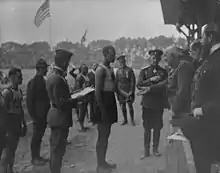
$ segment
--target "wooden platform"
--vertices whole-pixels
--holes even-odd
[[[195,164],[194,165],[194,160],[190,144],[188,141],[182,141],[172,140],[167,143],[167,145],[165,155],[166,163],[166,167],[163,173],[196,173]],[[213,163],[210,173],[220,173],[220,163]],[[171,126],[171,132],[175,132],[179,129],[172,128]]]
[[[166,167],[164,171],[164,173],[196,173],[194,163],[193,157],[191,149],[189,142],[173,140],[169,140],[171,141],[168,141],[165,154],[166,162]],[[173,128],[171,127],[170,133],[176,132],[178,130],[177,128]]]

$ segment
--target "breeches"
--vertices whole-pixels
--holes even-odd
[[[163,126],[163,114],[164,110],[162,109],[158,109],[156,110],[143,107],[142,106],[142,111],[143,127],[146,129],[161,129]]]
[[[69,129],[67,128],[51,128],[50,145],[50,169],[51,173],[61,173],[62,162],[63,156],[64,156],[67,142],[68,132],[69,134]]]

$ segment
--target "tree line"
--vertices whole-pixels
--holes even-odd
[[[102,59],[102,48],[107,45],[113,45],[116,49],[117,53],[125,52],[128,56],[128,63],[134,68],[140,69],[147,61],[149,49],[154,48],[158,48],[163,49],[171,45],[175,44],[181,47],[186,47],[186,40],[182,38],[167,37],[162,35],[148,39],[144,38],[130,38],[122,37],[114,41],[104,40],[96,40],[92,41],[85,45],[79,43],[75,43],[68,41],[61,41],[51,48],[48,42],[44,41],[40,42],[36,42],[29,44],[22,44],[11,41],[2,43],[0,51],[0,68],[8,68],[14,65],[19,66],[23,68],[34,68],[36,61],[40,58],[44,58],[48,63],[52,64],[55,49],[60,48],[75,50],[74,51],[75,56],[72,59],[72,63],[77,66],[83,63],[90,65],[95,62],[100,62]]]

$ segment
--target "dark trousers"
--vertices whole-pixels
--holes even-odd
[[[33,123],[33,135],[31,143],[31,153],[32,159],[38,159],[40,156],[40,149],[42,138],[45,132],[47,126],[46,121],[46,119],[42,119],[42,120],[37,121]]]
[[[50,145],[50,172],[53,173],[61,173],[62,162],[66,147],[68,134],[69,132],[69,128],[51,128]]]
[[[97,162],[97,165],[100,166],[104,165],[106,162],[106,154],[108,146],[108,140],[110,135],[111,129],[112,124],[104,123],[98,123],[97,126],[98,133],[98,137],[96,145]]]
[[[13,169],[15,153],[17,149],[19,141],[19,136],[12,133],[8,132],[6,136],[6,146],[2,154],[2,156],[0,168],[0,172],[3,173],[11,173]]]
[[[149,148],[150,147],[151,135],[151,131],[153,128],[153,148],[156,149],[158,148],[160,139],[160,131],[163,126],[163,109],[157,109],[159,110],[151,109],[143,107],[142,111],[143,125],[145,131],[144,136],[144,144],[145,148]]]
[[[124,120],[125,121],[127,122],[127,112],[126,103],[127,103],[129,109],[129,113],[132,121],[134,120],[134,114],[133,103],[132,102],[123,102],[119,104],[121,105],[120,106],[123,114]]]

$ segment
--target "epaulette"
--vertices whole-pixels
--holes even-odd
[[[141,68],[141,70],[145,69],[151,66],[151,65],[148,64],[147,66]]]

